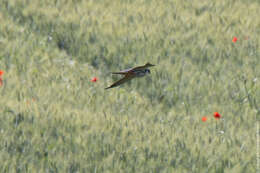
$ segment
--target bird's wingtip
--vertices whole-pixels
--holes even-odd
[[[105,90],[112,88],[111,86],[107,87],[106,86]]]

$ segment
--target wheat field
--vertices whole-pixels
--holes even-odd
[[[251,173],[259,171],[259,143],[258,136],[260,109],[260,24],[259,16],[260,4],[258,0],[197,0],[191,1],[169,0],[37,0],[0,0],[0,68],[2,72],[0,86],[0,172],[74,173],[78,172],[101,173]],[[109,90],[103,90],[120,77],[109,73],[144,64],[148,62],[155,64],[150,75],[130,82]],[[214,118],[214,112],[219,112],[221,119]],[[91,81],[96,76],[97,82]]]

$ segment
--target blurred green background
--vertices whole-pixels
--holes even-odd
[[[259,127],[260,103],[260,28],[259,12],[260,5],[258,0],[197,0],[191,1],[169,0],[37,0],[0,0],[0,70],[5,71],[2,76],[3,84],[0,89],[0,172],[96,172],[181,173],[185,172],[202,173],[250,173],[257,172],[257,124]],[[103,89],[120,78],[109,73],[144,64],[147,62],[157,65],[151,69],[151,75],[142,79],[134,80],[117,88],[109,90]],[[218,120],[213,117],[213,112],[219,112],[222,117]],[[97,77],[97,82],[91,82],[92,77]],[[204,115],[208,118],[206,122],[201,121]],[[236,42],[231,42],[234,37],[238,38]]]

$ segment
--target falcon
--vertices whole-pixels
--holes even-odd
[[[108,89],[116,87],[124,83],[133,79],[134,78],[139,77],[143,77],[148,74],[150,74],[150,72],[149,67],[156,66],[152,64],[150,64],[149,62],[142,66],[139,66],[124,70],[117,72],[112,72],[112,74],[118,74],[123,75],[125,76],[121,79],[117,81],[108,87],[104,89]]]

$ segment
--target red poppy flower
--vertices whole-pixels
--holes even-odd
[[[1,77],[4,73],[4,71],[0,70],[0,75]]]
[[[214,115],[215,119],[220,119],[221,117],[221,116],[218,112],[214,112]]]
[[[205,116],[203,116],[202,119],[203,122],[206,122],[207,121],[207,117]]]
[[[94,76],[91,80],[91,82],[97,82],[98,79],[95,77]]]
[[[238,38],[237,40],[237,37],[233,37],[233,40],[232,40],[234,43],[237,42]]]

